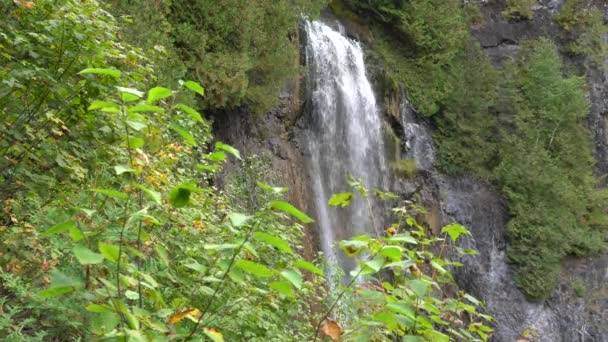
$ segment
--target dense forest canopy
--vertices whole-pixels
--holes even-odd
[[[316,18],[324,8],[365,28],[369,59],[383,66],[386,78],[380,96],[391,98],[407,95],[419,114],[433,125],[440,172],[450,175],[470,174],[487,180],[497,187],[509,202],[508,253],[518,286],[532,300],[544,300],[556,287],[563,258],[568,255],[593,255],[606,250],[608,195],[595,176],[590,134],[584,123],[589,110],[585,74],[600,67],[607,54],[604,37],[608,31],[599,3],[589,0],[566,0],[557,17],[562,39],[539,38],[525,42],[510,61],[494,65],[469,31],[482,17],[475,1],[445,0],[266,0],[138,0],[2,0],[0,8],[0,336],[12,341],[107,340],[161,341],[168,340],[254,341],[321,340],[376,341],[401,337],[408,341],[488,340],[492,318],[483,313],[483,303],[459,289],[450,272],[461,265],[451,257],[470,257],[475,251],[459,248],[457,242],[469,232],[458,224],[444,226],[436,236],[419,220],[427,211],[414,202],[389,193],[373,192],[354,178],[350,180],[351,190],[329,199],[330,211],[349,205],[352,197],[377,198],[396,208],[385,214],[394,222],[380,236],[360,235],[339,244],[359,265],[348,281],[327,279],[322,255],[307,260],[302,256],[304,227],[314,220],[285,200],[288,189],[276,185],[269,162],[213,139],[211,116],[241,108],[257,120],[277,105],[279,93],[288,82],[304,77],[300,54],[302,17]],[[503,15],[511,21],[533,17],[535,0],[507,0]],[[216,181],[226,161],[236,163],[238,170],[220,189]]]

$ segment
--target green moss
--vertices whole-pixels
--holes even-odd
[[[391,168],[395,174],[402,178],[411,178],[416,175],[417,171],[416,161],[412,159],[402,159],[404,160],[399,160],[391,164]]]
[[[568,42],[566,46],[567,52],[588,57],[588,61],[592,66],[601,67],[606,57],[608,57],[608,47],[602,38],[608,33],[608,26],[604,21],[604,16],[601,9],[594,4],[591,0],[568,0],[562,7],[559,15],[557,16],[556,21],[567,34]]]
[[[571,285],[577,297],[581,298],[585,297],[585,296],[587,292],[587,288],[583,279],[579,277],[579,278],[574,279]]]
[[[519,18],[524,19],[528,19],[532,18],[534,14],[533,10],[534,6],[537,2],[537,0],[507,0],[507,4],[505,8],[502,13],[505,17],[513,19],[517,19]]]

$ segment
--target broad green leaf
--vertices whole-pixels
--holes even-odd
[[[45,232],[45,235],[49,236],[63,232],[68,230],[71,228],[76,227],[75,222],[71,221],[67,221],[56,225],[49,229]]]
[[[160,244],[156,244],[154,247],[154,249],[159,258],[165,267],[169,267],[169,259],[168,252],[166,248]]]
[[[257,181],[256,182],[256,183],[261,189],[277,194],[283,193],[288,191],[288,188],[282,187],[273,187],[264,183]]]
[[[293,296],[293,291],[289,282],[279,281],[269,282],[268,286],[272,289],[276,290],[278,292],[283,294],[287,296]]]
[[[74,289],[73,287],[69,286],[64,286],[62,287],[52,287],[37,293],[37,296],[41,298],[49,298],[59,296],[73,291]]]
[[[405,316],[413,320],[415,320],[416,315],[410,305],[400,302],[396,302],[392,303],[388,303],[385,307],[390,310]]]
[[[294,266],[300,269],[314,273],[318,275],[323,276],[323,272],[321,270],[311,263],[304,260],[299,260],[295,262]]]
[[[135,300],[139,299],[139,294],[137,292],[130,290],[126,290],[124,294],[126,298],[133,300]]]
[[[407,260],[399,261],[387,264],[383,267],[388,268],[398,267],[404,269],[408,268],[415,264],[416,264],[415,260],[409,259]]]
[[[184,266],[191,269],[196,271],[200,273],[204,273],[207,271],[207,267],[198,263],[199,262],[192,262],[190,263],[184,265]]]
[[[96,253],[92,251],[86,247],[81,245],[74,245],[73,252],[80,264],[85,265],[93,264],[97,264],[102,262],[104,258],[101,254]]]
[[[281,276],[293,284],[297,289],[301,289],[301,288],[303,284],[303,278],[299,272],[295,270],[286,270],[281,272]]]
[[[418,298],[421,298],[425,296],[428,287],[427,283],[420,280],[414,279],[415,280],[410,280],[408,284],[410,289],[411,289]]]
[[[185,143],[189,146],[196,146],[196,141],[190,132],[182,127],[176,124],[171,124],[170,123],[169,128],[181,136]]]
[[[446,274],[447,272],[447,271],[444,267],[434,260],[431,261],[431,266],[441,274]]]
[[[333,207],[339,206],[343,208],[348,206],[354,195],[350,192],[341,192],[343,193],[338,193],[331,196],[329,200],[328,204]]]
[[[126,103],[129,102],[131,102],[139,100],[140,98],[132,94],[128,93],[122,93],[121,96],[122,101]]]
[[[114,108],[118,109],[119,107],[119,105],[113,102],[106,101],[94,100],[88,108],[88,110],[94,110],[106,108]]]
[[[114,168],[117,175],[120,175],[124,173],[135,173],[136,171],[136,170],[128,166],[124,165],[115,165]]]
[[[294,254],[291,248],[290,247],[288,242],[280,238],[266,233],[260,232],[255,232],[254,235],[255,238],[263,242],[279,249],[283,251],[293,255]]]
[[[164,109],[160,107],[151,105],[139,104],[141,105],[137,105],[126,108],[129,113],[148,112],[164,113]]]
[[[369,243],[366,241],[350,240],[346,240],[344,241],[340,241],[339,244],[340,249],[345,252],[348,256],[354,256],[367,251],[367,248]]]
[[[363,264],[365,267],[363,274],[377,273],[383,267],[384,263],[384,257],[380,255],[375,256],[372,260],[364,262]]]
[[[213,328],[204,328],[204,333],[214,342],[224,342],[224,340],[223,336],[217,329]]]
[[[384,246],[380,249],[379,254],[381,255],[389,258],[393,260],[400,260],[402,256],[402,250],[403,249],[398,246]]]
[[[456,241],[461,235],[470,234],[468,230],[464,227],[462,225],[456,224],[451,224],[442,228],[441,232],[443,233],[447,233],[453,241]]]
[[[85,237],[81,230],[74,226],[69,228],[69,234],[73,242],[77,242],[81,240]]]
[[[126,122],[130,128],[131,126],[131,128],[136,131],[140,131],[149,126],[145,123],[140,121],[132,120],[127,120]]]
[[[169,89],[162,87],[155,87],[151,89],[150,89],[148,93],[147,104],[151,104],[161,99],[166,98],[172,96],[173,92]]]
[[[232,225],[233,226],[237,228],[241,227],[251,219],[251,216],[239,213],[233,212],[228,215],[228,217]]]
[[[145,93],[136,89],[132,88],[116,86],[117,90],[123,94],[127,94],[132,95],[139,99],[144,97]]]
[[[189,183],[185,183],[177,186],[172,189],[169,193],[169,203],[176,208],[180,208],[185,206],[189,203],[190,197],[192,192],[198,188],[193,184]]]
[[[436,342],[449,342],[450,340],[449,336],[446,335],[436,330],[426,329],[428,330],[424,330],[423,334],[428,340]]]
[[[200,94],[198,95],[204,96],[204,89],[201,85],[196,82],[190,80],[188,81],[183,82],[183,86],[184,86],[194,92]]]
[[[111,189],[101,189],[97,188],[95,189],[91,189],[91,191],[107,196],[112,197],[118,199],[124,200],[128,199],[128,194],[123,192]]]
[[[79,74],[94,74],[107,75],[115,78],[119,78],[121,77],[121,73],[120,71],[116,69],[102,68],[88,68],[79,72]]]
[[[113,312],[113,310],[109,305],[103,304],[90,304],[84,308],[90,312],[100,313],[107,312]]]
[[[107,244],[103,242],[99,242],[98,246],[101,253],[106,259],[113,262],[117,262],[119,258],[119,247],[114,245]]]
[[[140,184],[135,184],[134,186],[141,190],[152,200],[157,204],[160,205],[162,204],[161,199],[161,194],[158,192],[152,190]]]
[[[200,113],[194,109],[186,105],[182,104],[177,104],[176,107],[184,112],[189,115],[191,119],[195,122],[198,122],[203,123],[204,121]]]
[[[303,223],[311,223],[315,221],[308,216],[285,201],[276,200],[271,202],[272,209],[278,210],[288,214],[297,219]]]
[[[238,248],[239,245],[237,244],[204,244],[203,247],[204,249],[209,250],[218,250],[216,251],[225,250],[234,249]]]
[[[223,151],[216,151],[212,153],[207,157],[207,158],[212,161],[224,161],[226,158],[226,153]]]
[[[392,242],[403,242],[413,244],[418,244],[418,240],[414,237],[412,236],[408,233],[403,233],[405,234],[397,234],[388,238],[386,238],[387,241]]]
[[[221,142],[216,142],[215,147],[215,148],[226,152],[232,155],[236,158],[240,160],[241,158],[240,153],[238,150],[231,146],[223,143]]]
[[[265,278],[270,277],[274,274],[269,268],[261,264],[256,263],[248,260],[238,260],[235,264],[236,267],[238,267],[244,271],[249,273],[258,277]]]

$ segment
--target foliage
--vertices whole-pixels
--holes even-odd
[[[380,236],[359,235],[338,244],[345,254],[356,258],[358,267],[351,271],[348,284],[332,297],[331,305],[323,325],[319,324],[317,328],[337,342],[339,336],[344,341],[368,341],[396,339],[423,341],[486,341],[493,330],[485,325],[492,319],[478,311],[484,305],[472,296],[458,290],[449,270],[460,265],[445,256],[468,231],[460,225],[452,224],[442,228],[442,237],[430,236],[424,227],[416,223],[415,216],[426,213],[423,209],[406,200],[393,210],[395,222]],[[342,318],[341,323],[328,319],[331,308],[339,307],[343,312],[336,312],[336,317]],[[367,190],[358,182],[354,189],[368,202]],[[338,197],[352,197],[354,193],[341,193]],[[458,248],[453,248],[459,252],[464,252]]]
[[[407,1],[409,2],[372,1],[370,5],[355,1],[351,6],[371,13],[374,20],[371,24],[374,35],[373,48],[382,64],[386,66],[395,79],[405,84],[414,105],[420,113],[429,116],[440,111],[450,93],[456,89],[458,80],[455,76],[457,70],[462,67],[464,45],[468,37],[467,18],[463,4],[459,1],[420,1]]]
[[[486,55],[477,42],[470,39],[465,46],[463,68],[455,70],[459,84],[450,95],[446,102],[446,107],[442,115],[433,117],[435,124],[434,140],[438,147],[438,167],[443,171],[449,174],[456,174],[468,171],[481,176],[488,176],[488,170],[492,170],[495,162],[497,150],[497,121],[496,106],[498,91],[498,72],[490,63]]]
[[[512,217],[508,229],[509,245],[508,254],[516,269],[516,282],[530,298],[541,299],[549,295],[557,284],[560,268],[560,260],[567,254],[586,254],[600,251],[603,247],[603,238],[605,234],[605,192],[595,188],[595,180],[592,173],[593,165],[589,135],[584,123],[588,108],[582,79],[561,77],[561,64],[555,45],[548,40],[542,39],[528,44],[521,53],[516,63],[507,67],[505,81],[508,85],[508,102],[512,107],[513,117],[509,127],[505,129],[499,146],[500,162],[496,170],[498,180],[509,200]]]
[[[572,287],[577,297],[582,298],[586,296],[587,290],[586,285],[584,279],[578,277],[572,281]]]
[[[568,0],[562,7],[560,12],[556,19],[557,23],[568,33],[569,44],[567,47],[569,52],[578,55],[587,56],[592,66],[598,67],[602,67],[605,59],[608,55],[608,48],[604,40],[604,36],[608,33],[608,26],[604,20],[604,15],[601,7],[590,0]]]
[[[393,163],[391,166],[392,169],[395,174],[403,178],[411,178],[415,176],[417,172],[416,161],[413,159],[405,159],[403,160],[399,160]]]
[[[537,0],[507,0],[506,6],[503,12],[503,15],[509,18],[513,18],[515,19],[519,18],[528,19],[532,18],[534,14],[534,7],[537,3]]]

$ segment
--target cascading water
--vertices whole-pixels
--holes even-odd
[[[335,249],[334,242],[361,233],[375,233],[376,226],[366,200],[354,199],[349,207],[344,209],[328,209],[328,200],[332,194],[349,190],[345,180],[347,174],[362,179],[368,189],[384,189],[388,173],[384,156],[383,126],[371,85],[366,75],[363,52],[359,43],[347,38],[341,33],[320,22],[306,22],[308,41],[306,51],[307,63],[310,68],[311,127],[307,139],[310,158],[308,165],[312,179],[314,200],[317,212],[317,222],[320,233],[321,246],[331,270],[334,265],[340,266],[346,270],[350,267]]]

